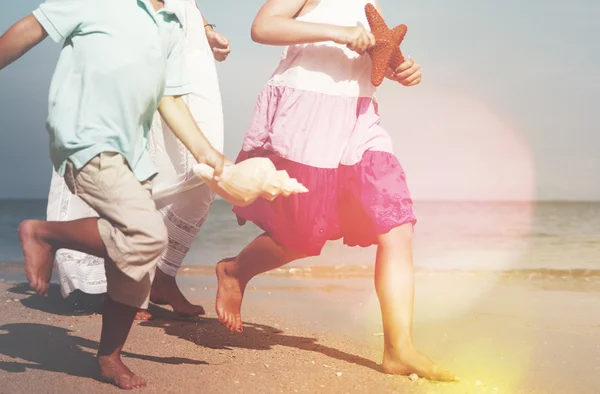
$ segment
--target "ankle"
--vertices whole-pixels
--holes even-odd
[[[48,244],[52,244],[51,240],[52,231],[47,230],[47,222],[39,220],[29,220],[22,222],[22,224],[27,222],[32,225],[29,227],[33,230],[32,233],[35,238]]]
[[[392,341],[386,338],[384,344],[385,350],[394,354],[405,354],[415,352],[416,348],[411,338],[396,339]]]
[[[100,361],[108,361],[119,360],[120,358],[120,351],[113,351],[112,353],[104,352],[103,351],[99,349],[96,355],[96,358]]]
[[[225,275],[237,278],[239,278],[240,274],[240,268],[237,263],[236,259],[230,259],[226,260],[223,260],[218,263],[221,269],[221,270]]]
[[[166,283],[175,282],[175,276],[168,275],[159,268],[157,266],[155,274],[154,282]]]

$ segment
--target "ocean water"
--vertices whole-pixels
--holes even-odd
[[[415,229],[414,256],[416,265],[420,270],[456,271],[571,270],[585,270],[600,271],[600,202],[415,202],[419,222]],[[190,266],[212,266],[221,258],[235,255],[261,231],[251,223],[239,227],[229,205],[222,200],[216,202],[207,221],[183,264]],[[0,262],[22,262],[22,256],[16,230],[19,223],[26,218],[45,219],[46,200],[0,200]],[[371,267],[375,258],[375,248],[352,248],[342,245],[340,241],[333,241],[326,246],[321,256],[292,263],[294,267],[307,267],[339,269],[354,269]]]

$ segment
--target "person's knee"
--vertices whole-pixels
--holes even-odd
[[[168,232],[162,217],[157,212],[151,215],[147,214],[143,221],[136,225],[134,231],[135,235],[132,237],[134,241],[134,247],[137,251],[141,259],[147,261],[147,262],[154,261],[163,254],[164,251],[167,247],[169,240]]]
[[[413,222],[409,222],[392,229],[387,233],[379,236],[379,246],[389,249],[394,248],[410,248],[412,244],[413,240],[414,231],[413,230]]]
[[[162,254],[168,245],[169,239],[168,231],[161,216],[156,214],[156,216],[146,230],[147,234],[148,244],[149,253],[152,253],[155,259],[162,255]]]

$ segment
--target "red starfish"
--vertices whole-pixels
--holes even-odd
[[[375,86],[379,86],[382,82],[389,67],[394,70],[405,60],[400,49],[400,45],[406,34],[407,30],[407,26],[402,24],[390,30],[381,16],[373,4],[369,3],[365,5],[365,11],[370,28],[376,40],[376,45],[369,50],[372,61],[371,83]]]

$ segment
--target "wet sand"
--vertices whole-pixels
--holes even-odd
[[[156,320],[134,325],[126,347],[126,364],[149,379],[149,387],[141,391],[155,393],[289,393],[485,393],[600,394],[600,278],[582,275],[512,275],[449,273],[418,273],[415,324],[415,342],[424,352],[462,377],[458,384],[437,384],[382,374],[379,370],[382,348],[381,326],[377,301],[368,275],[352,275],[343,279],[330,275],[300,275],[295,271],[257,278],[249,286],[243,311],[246,323],[243,334],[229,334],[216,319],[214,312],[215,278],[188,270],[179,279],[185,294],[207,309],[207,317],[192,319],[179,319],[167,308],[151,306]],[[97,380],[94,355],[98,342],[101,318],[99,297],[77,295],[63,301],[57,285],[52,286],[48,299],[33,295],[18,277],[16,265],[0,266],[0,332],[0,393],[119,392],[116,388]]]

